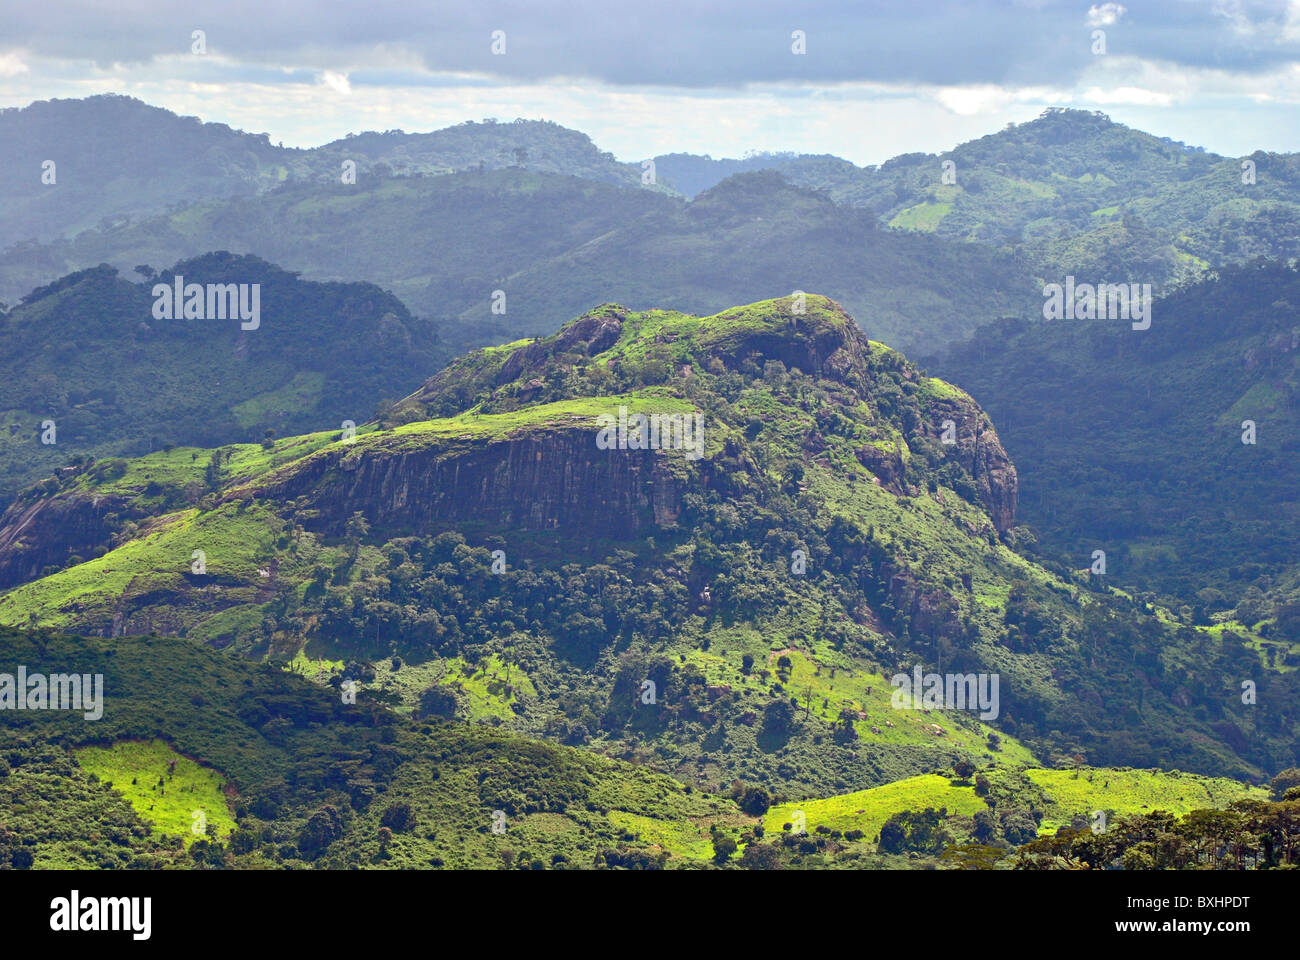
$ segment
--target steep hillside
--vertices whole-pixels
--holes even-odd
[[[1093,549],[1107,551],[1107,581],[1145,598],[1166,603],[1188,623],[1221,623],[1258,643],[1271,663],[1293,669],[1300,664],[1300,618],[1292,606],[1300,597],[1294,546],[1300,536],[1300,444],[1294,426],[1300,416],[1300,271],[1274,262],[1219,270],[1218,276],[1155,302],[1151,329],[1139,332],[1109,321],[1041,322],[995,325],[937,364],[945,375],[968,388],[989,409],[1023,473],[1022,520],[1035,532],[1042,557],[1060,556],[1074,568],[1088,567]]]
[[[18,490],[57,467],[75,475],[95,458],[138,455],[175,445],[251,441],[370,418],[381,400],[402,397],[445,357],[430,326],[412,317],[400,301],[369,283],[311,283],[255,257],[214,252],[132,281],[106,265],[73,274],[32,292],[9,313],[0,315],[0,503],[7,503]],[[171,319],[155,314],[154,286],[160,283],[173,290],[177,277],[202,287],[202,315],[209,318],[184,317],[184,302]],[[209,297],[209,285],[244,284],[248,321],[236,315],[229,300]],[[193,476],[192,503],[206,489],[202,476]]]
[[[1294,760],[1294,674],[1269,673],[1241,639],[1163,622],[1072,574],[1055,575],[1016,554],[1002,539],[1015,524],[1019,479],[986,414],[961,390],[926,375],[862,331],[838,303],[814,296],[767,301],[705,317],[602,305],[548,338],[477,351],[450,365],[352,439],[333,431],[276,441],[271,449],[234,445],[217,463],[209,451],[178,450],[87,471],[26,494],[1,520],[0,567],[15,585],[0,597],[0,622],[113,636],[152,631],[189,637],[239,654],[279,658],[326,683],[357,676],[407,709],[456,715],[634,759],[716,791],[738,778],[788,800],[863,789],[967,760],[1028,765],[1083,754],[1093,763],[1156,766],[1256,778]],[[897,710],[890,678],[917,668],[998,676],[999,700],[988,709]],[[177,491],[210,471],[214,487],[191,505]],[[638,442],[637,415],[657,418],[649,447]],[[62,569],[32,581],[30,553]],[[1241,680],[1257,683],[1259,704],[1241,704]],[[632,423],[633,441],[618,443],[619,423]]]

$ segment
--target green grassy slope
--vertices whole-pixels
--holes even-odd
[[[669,778],[598,756],[479,726],[404,720],[364,694],[344,705],[339,695],[279,669],[221,656],[189,641],[159,638],[122,638],[112,641],[4,631],[0,638],[7,672],[23,663],[30,671],[103,673],[105,711],[97,722],[63,711],[9,712],[0,737],[0,805],[6,842],[11,835],[37,866],[320,866],[489,868],[687,865],[699,859],[698,848],[659,839],[682,836],[687,824],[739,824],[742,820],[731,801],[686,790]],[[190,831],[193,809],[206,809],[211,838],[200,842]],[[493,833],[494,813],[504,814],[504,831]]]

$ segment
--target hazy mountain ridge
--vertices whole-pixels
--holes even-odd
[[[27,174],[6,178],[0,189],[6,215],[0,219],[0,249],[25,241],[50,242],[99,226],[138,221],[176,207],[240,196],[254,196],[289,180],[339,184],[345,174],[344,161],[352,161],[358,174],[438,174],[474,169],[525,168],[641,187],[641,165],[616,161],[611,154],[599,151],[586,135],[546,121],[468,122],[429,133],[365,132],[312,148],[288,148],[273,144],[267,134],[254,134],[176,114],[123,95],[99,95],[80,100],[37,101],[26,107],[0,110],[0,164]],[[54,184],[42,182],[45,161],[54,161]]]
[[[125,98],[58,102],[60,111],[121,111],[154,119],[161,131],[183,123],[186,135],[214,140],[213,160],[183,198],[185,207],[163,217],[148,197],[92,219],[101,228],[70,238],[90,221],[58,229],[64,238],[13,247],[0,260],[0,294],[12,300],[64,273],[106,261],[126,270],[137,262],[166,263],[219,248],[259,254],[321,279],[362,279],[389,284],[414,311],[473,326],[462,348],[522,334],[545,334],[597,299],[615,299],[641,307],[668,303],[704,313],[755,295],[722,282],[737,266],[728,255],[740,237],[704,250],[705,283],[681,275],[681,264],[672,264],[668,281],[649,288],[633,278],[647,252],[633,241],[615,263],[600,260],[618,247],[594,221],[590,195],[546,187],[558,207],[544,219],[499,210],[500,179],[470,179],[453,189],[383,185],[394,172],[410,178],[512,169],[524,196],[532,187],[523,170],[603,184],[634,196],[599,195],[608,208],[678,214],[661,226],[674,234],[646,237],[645,245],[667,259],[680,230],[692,231],[685,204],[668,202],[673,171],[704,201],[730,176],[778,175],[898,229],[1005,250],[1025,265],[997,270],[1055,279],[1067,272],[1102,280],[1149,282],[1160,292],[1221,263],[1300,255],[1299,160],[1294,154],[1253,154],[1253,183],[1245,183],[1240,162],[1122,126],[1097,113],[1056,110],[937,155],[907,154],[865,169],[831,156],[765,154],[734,161],[680,154],[661,154],[662,180],[646,186],[640,164],[616,162],[582,134],[547,122],[468,123],[427,134],[365,133],[309,150],[281,151],[260,138],[215,126],[213,130]],[[424,263],[394,267],[368,248],[380,223],[419,238],[421,229],[383,202],[396,189],[436,222],[440,213],[427,204],[480,189],[483,210],[410,245]],[[602,290],[551,281],[552,297],[530,304],[527,327],[486,315],[485,282],[500,290],[516,275],[537,286],[537,273],[573,270],[594,253],[604,281],[626,277],[620,290]],[[862,315],[888,316],[897,305],[868,297],[831,273],[794,281],[789,288],[827,290]],[[985,303],[991,281],[966,278],[976,322],[1028,309],[1017,302]],[[443,270],[426,266],[465,225],[482,252]],[[907,350],[935,351],[935,344],[911,333],[919,318],[905,315],[877,334]],[[27,203],[44,210],[57,187],[43,187],[35,176],[12,183],[20,223]],[[753,214],[772,222],[799,215],[770,187],[767,207]],[[845,249],[854,250],[855,214],[846,210],[830,229]],[[340,182],[340,164],[356,152],[361,181],[349,187]],[[556,227],[571,239],[569,256],[557,261],[548,234]],[[277,183],[289,191],[272,202],[278,219],[268,223],[260,209]],[[159,191],[188,168],[182,161],[147,186]],[[371,217],[343,203],[340,188],[363,196]],[[318,235],[317,245],[285,243],[282,233]],[[76,204],[83,211],[117,194],[102,190]],[[966,336],[970,327],[946,321],[939,337]],[[513,239],[503,245],[489,220],[508,225]],[[969,256],[935,248],[927,255],[945,261]],[[5,114],[20,140],[22,110]],[[96,178],[137,190],[116,173]],[[566,226],[570,220],[592,223],[585,235]],[[639,192],[660,198],[665,206],[632,198]],[[40,103],[27,109],[45,117],[54,107]],[[337,221],[322,233],[324,214]],[[945,265],[915,275],[947,273]]]
[[[216,249],[255,254],[319,280],[364,279],[394,291],[413,311],[437,321],[442,339],[459,350],[551,332],[593,304],[614,299],[639,309],[664,305],[706,314],[753,298],[756,292],[775,296],[812,288],[828,291],[860,315],[876,318],[869,334],[901,348],[933,350],[969,335],[977,323],[1037,308],[1039,297],[1025,266],[1013,257],[981,246],[880,229],[874,218],[787,183],[772,171],[736,176],[690,203],[648,190],[628,189],[574,177],[512,169],[428,177],[363,177],[355,186],[293,182],[254,198],[204,206],[42,248],[39,270],[27,252],[12,250],[0,257],[0,276],[7,289],[18,290],[47,271],[82,262],[109,262],[125,270],[141,263],[168,263]]]

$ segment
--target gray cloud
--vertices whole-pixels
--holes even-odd
[[[515,81],[540,81],[559,76],[578,76],[617,85],[713,87],[759,82],[824,84],[845,81],[949,85],[983,83],[1068,86],[1091,64],[1089,3],[976,0],[930,0],[922,3],[829,1],[816,4],[765,1],[647,0],[640,2],[466,2],[457,4],[372,0],[366,4],[229,0],[190,3],[181,11],[165,0],[118,0],[109,6],[96,1],[6,6],[0,13],[0,48],[56,59],[90,59],[103,67],[189,53],[191,30],[205,29],[210,53],[242,65],[329,69],[384,68],[384,49],[433,71],[480,72]],[[1106,27],[1109,54],[1242,73],[1259,73],[1300,59],[1300,4],[1227,0],[1131,0],[1122,16]],[[491,56],[489,36],[496,28],[507,32],[507,55]],[[807,33],[807,56],[791,54],[791,32],[799,28]]]

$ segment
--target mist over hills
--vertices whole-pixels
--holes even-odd
[[[10,302],[66,273],[107,262],[124,271],[139,263],[164,264],[219,249],[261,256],[312,279],[367,280],[387,285],[414,311],[444,324],[446,340],[463,348],[555,330],[567,318],[604,299],[706,312],[753,298],[755,278],[769,278],[768,296],[812,287],[827,292],[876,324],[870,331],[905,350],[934,353],[988,319],[1033,312],[1032,280],[1069,273],[1152,283],[1158,292],[1202,274],[1210,265],[1300,254],[1300,163],[1294,155],[1255,154],[1249,184],[1240,162],[1142,133],[1090,112],[1060,109],[937,155],[909,154],[866,169],[831,156],[767,154],[736,161],[670,153],[656,157],[657,180],[643,183],[641,164],[618,162],[581,134],[547,122],[469,123],[426,134],[364,133],[303,151],[275,147],[267,139],[172,114],[122,96],[80,101],[51,101],[0,113],[9,162],[33,176],[10,179],[1,241],[13,244],[0,257],[0,295]],[[513,317],[490,314],[491,293],[518,281],[527,300]],[[66,156],[64,176],[53,186],[40,183],[44,156]],[[778,177],[828,198],[813,206],[780,184]],[[130,152],[154,141],[174,146],[133,163]],[[901,292],[903,278],[932,288],[914,299]],[[357,183],[343,183],[342,164],[356,162]],[[808,251],[806,263],[790,262],[790,250]],[[916,234],[932,234],[947,244],[922,243]],[[702,201],[713,213],[687,214]],[[753,276],[730,282],[749,263]],[[747,186],[721,187],[737,174]],[[672,188],[679,178],[692,204]]]

